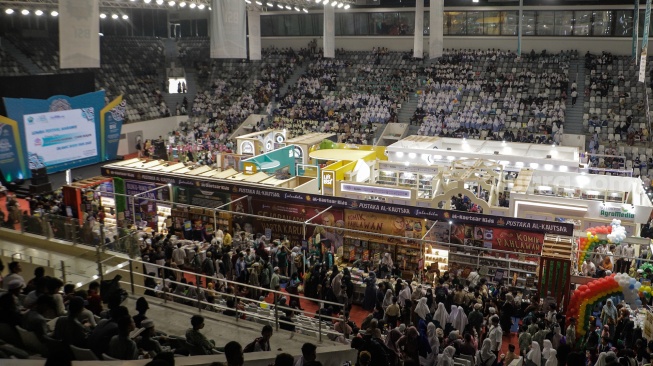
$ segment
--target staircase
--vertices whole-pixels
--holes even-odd
[[[567,106],[565,119],[564,130],[564,134],[585,134],[583,125],[585,80],[585,74],[584,59],[579,60],[574,60],[570,61],[570,67],[569,71],[570,79],[570,86],[574,80],[576,81],[578,94],[576,104],[572,107],[571,88],[568,92]]]
[[[188,115],[192,109],[192,105],[196,92],[197,94],[198,88],[197,77],[194,71],[190,72],[186,69],[185,73],[187,89],[187,93],[163,93],[164,99],[172,115],[176,115],[176,105],[178,102],[181,107],[184,97],[186,97],[188,101],[188,106],[187,111]]]
[[[295,85],[300,77],[307,71],[308,62],[304,62],[302,66],[296,67],[293,73],[279,89],[279,98],[283,97],[288,91],[290,87]],[[272,106],[276,108],[276,104]]]
[[[20,50],[16,47],[8,40],[4,39],[2,43],[2,48],[18,62],[23,66],[28,73],[32,75],[42,74],[45,72],[39,67]]]
[[[416,92],[410,94],[409,100],[403,103],[401,108],[398,113],[398,122],[403,123],[410,124],[410,121],[413,116],[417,108],[418,96]]]

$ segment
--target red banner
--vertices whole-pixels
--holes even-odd
[[[529,254],[540,255],[542,250],[544,234],[540,233],[501,228],[466,225],[452,225],[451,231],[451,242],[457,244],[462,244],[467,246],[499,250],[516,253],[510,257],[516,257],[520,254],[528,256]]]

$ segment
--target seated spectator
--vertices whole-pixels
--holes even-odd
[[[102,300],[99,292],[100,290],[100,283],[94,281],[89,284],[88,297],[88,303],[87,308],[94,314],[98,316],[102,313]]]
[[[70,301],[68,315],[59,317],[56,322],[54,331],[53,338],[60,340],[66,345],[73,345],[82,348],[86,348],[87,343],[88,331],[77,319],[77,318],[82,311],[84,306],[84,300],[78,297],[77,297]]]
[[[141,322],[147,319],[146,313],[149,308],[149,305],[147,301],[144,297],[141,297],[137,299],[136,304],[136,309],[138,313],[138,314],[133,317],[135,324],[136,328],[140,328],[142,327]]]
[[[52,297],[44,294],[44,295],[39,296],[34,307],[28,312],[24,316],[22,327],[27,330],[35,333],[40,340],[44,341],[43,336],[49,332],[47,323],[49,319],[55,318],[55,306],[56,306]]]
[[[153,320],[149,319],[144,319],[141,323],[143,330],[140,341],[138,343],[138,347],[149,354],[152,358],[159,354],[163,352],[162,346],[155,336],[156,336],[155,326]]]
[[[12,261],[8,266],[10,273],[2,279],[2,289],[6,291],[9,289],[9,285],[12,280],[16,280],[20,281],[21,288],[25,286],[25,279],[19,274],[22,272],[22,268],[19,262]]]
[[[186,337],[186,342],[195,347],[202,350],[206,356],[214,353],[213,350],[215,346],[215,342],[206,338],[206,336],[199,331],[205,327],[204,317],[199,315],[195,315],[191,317],[191,323],[192,327],[187,330],[185,335]]]
[[[294,362],[294,360],[293,356],[287,353],[281,353],[276,356],[274,366],[293,366]]]
[[[108,346],[110,341],[114,335],[118,334],[118,327],[117,320],[130,314],[125,306],[115,305],[120,303],[119,299],[117,299],[110,300],[109,305],[109,318],[101,320],[89,336],[88,343],[92,351],[99,357],[104,353],[108,353]]]
[[[108,355],[111,357],[122,360],[134,360],[139,358],[139,351],[136,344],[129,336],[132,331],[136,329],[132,318],[128,316],[123,316],[117,320],[118,329],[118,333],[112,337],[109,344]]]
[[[244,353],[255,352],[269,351],[271,350],[269,341],[273,334],[273,328],[269,325],[265,325],[262,329],[261,333],[261,337],[256,338],[256,339],[245,347],[243,351]]]
[[[315,361],[317,356],[316,353],[317,346],[311,343],[304,343],[301,349],[302,354],[294,365],[295,366],[304,366],[311,362]]]
[[[34,271],[34,278],[30,279],[27,283],[24,289],[24,293],[27,294],[36,289],[36,281],[44,277],[45,273],[45,269],[42,267],[36,267]]]

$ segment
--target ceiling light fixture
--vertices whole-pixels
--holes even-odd
[[[179,6],[183,8],[184,7],[186,6],[186,2],[184,1],[183,1],[179,3]]]
[[[275,5],[273,3],[269,2],[265,4],[269,7],[273,7]]]
[[[292,10],[292,7],[288,5],[287,5],[284,7],[288,10]]]
[[[346,4],[344,7],[345,11],[346,10],[350,8],[350,4]]]
[[[343,3],[338,3],[337,8],[341,8],[345,5]]]
[[[43,15],[43,11],[41,10],[36,10],[35,13],[36,16],[41,16]]]
[[[5,13],[10,15],[14,13],[14,10],[10,8],[8,9],[7,10],[6,8]]]
[[[260,6],[264,5],[263,4],[262,2],[258,1],[256,1],[256,4]]]
[[[302,11],[306,13],[308,13],[308,10],[305,8],[303,8]]]
[[[21,12],[22,15],[27,15],[31,12],[29,10],[25,9],[24,8]]]
[[[280,9],[284,9],[283,5],[279,4],[277,4],[277,7]]]
[[[122,14],[122,19],[125,20],[127,20],[129,18],[128,15],[124,14],[123,16]]]
[[[158,5],[162,5],[164,1],[165,0],[156,0],[156,2]]]
[[[113,20],[114,18],[114,20],[119,18],[120,17],[116,14],[111,14],[113,15],[111,16]]]
[[[295,10],[299,12],[300,11],[301,11],[298,7],[294,7]]]
[[[144,0],[144,3],[148,4],[151,3],[151,0]]]
[[[100,17],[101,19],[105,19],[106,18],[106,14],[102,13],[101,12]]]
[[[193,9],[198,5],[194,3],[190,3],[189,7],[192,9]]]
[[[332,7],[335,7],[336,6],[338,2],[337,1],[333,1],[331,4]]]
[[[50,14],[51,16],[56,17],[60,14],[58,12],[53,10]]]
[[[203,4],[199,4],[198,7],[198,9],[202,10],[205,9],[205,5]]]
[[[169,1],[168,4],[170,7],[174,6],[176,4],[175,1]]]

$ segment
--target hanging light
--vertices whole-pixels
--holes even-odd
[[[192,3],[191,2],[189,7],[192,9],[194,9],[197,5],[198,4]]]
[[[144,0],[144,3],[148,4],[151,3],[151,0]]]
[[[346,10],[350,8],[350,4],[346,4],[344,7],[345,11]]]
[[[59,15],[57,11],[53,10],[50,14],[51,16],[56,17]]]
[[[174,0],[173,2],[172,0],[168,2],[168,5],[171,7],[175,5],[176,4]]]
[[[280,9],[284,9],[283,5],[279,4],[277,4],[277,7]]]
[[[25,9],[24,8],[21,12],[22,15],[27,15],[31,12],[29,10]]]
[[[295,10],[299,12],[300,11],[301,11],[298,7],[294,7]]]
[[[41,10],[36,10],[35,13],[36,16],[41,16],[43,15],[43,11]]]
[[[260,1],[256,1],[256,4],[260,6],[261,6],[264,4]]]
[[[186,6],[186,2],[184,1],[183,1],[179,3],[179,6],[183,8],[184,7]]]
[[[101,19],[105,19],[107,17],[106,14],[102,13],[101,12],[100,17]]]
[[[5,13],[9,15],[13,14],[14,12],[14,10],[10,8],[9,8],[5,10]]]
[[[111,16],[113,20],[114,18],[114,20],[119,18],[120,17],[116,14],[111,14],[113,15]]]
[[[156,0],[156,2],[158,5],[162,5],[164,1],[165,0]]]
[[[198,9],[202,10],[205,9],[205,4],[199,4],[198,7]]]
[[[288,5],[287,5],[284,7],[288,10],[292,10],[292,7]]]
[[[337,8],[341,8],[345,5],[343,3],[338,3]]]
[[[308,13],[308,10],[305,8],[303,8],[302,11],[306,13]]]
[[[251,4],[251,0],[246,0],[244,1],[248,4]]]
[[[127,20],[129,18],[128,15],[124,14],[123,16],[122,14],[122,19],[125,20]]]

